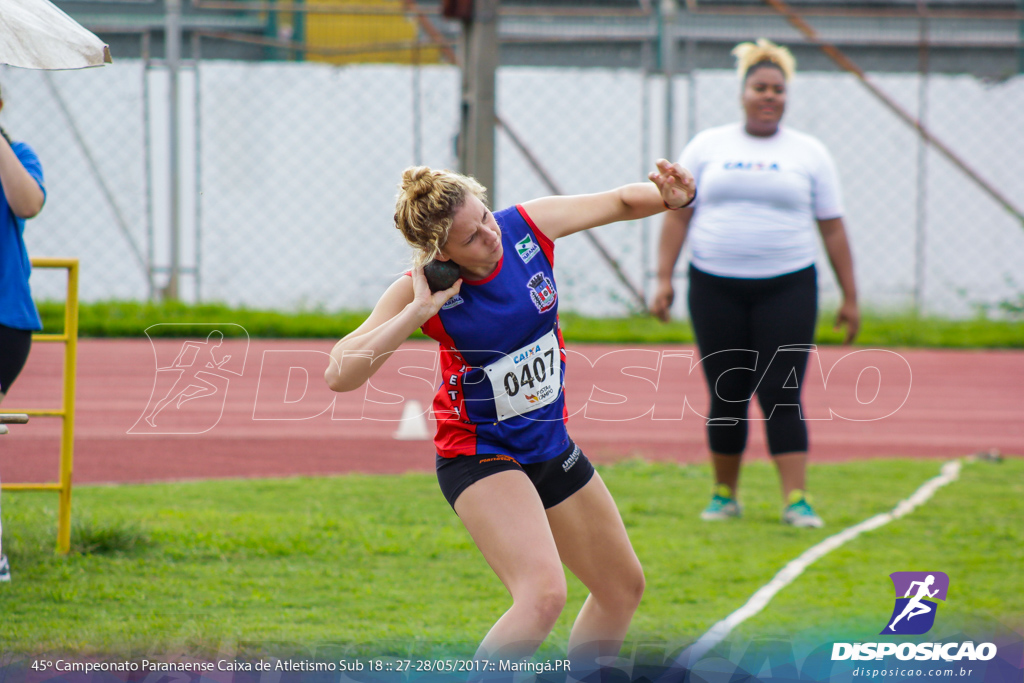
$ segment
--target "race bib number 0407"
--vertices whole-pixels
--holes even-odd
[[[484,368],[490,381],[494,396],[497,419],[501,421],[517,415],[522,415],[554,402],[558,397],[561,385],[561,361],[556,335],[553,329],[541,338],[509,354]]]

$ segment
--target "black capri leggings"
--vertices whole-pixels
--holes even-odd
[[[807,426],[801,417],[800,394],[810,346],[813,342],[817,315],[817,287],[815,266],[776,277],[759,279],[719,277],[703,272],[691,265],[689,271],[689,310],[711,396],[707,429],[710,451],[724,455],[741,455],[746,445],[748,404],[755,392],[765,417],[768,448],[772,455],[808,451]]]
[[[0,325],[0,393],[7,393],[24,366],[31,346],[32,332]]]

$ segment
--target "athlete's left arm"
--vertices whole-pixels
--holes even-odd
[[[650,183],[635,183],[597,194],[565,196],[549,196],[525,202],[522,206],[539,230],[552,240],[584,230],[620,221],[641,219],[664,211],[668,208],[679,208],[688,204],[695,194],[695,182],[691,173],[679,165],[660,158],[657,162],[657,170],[649,174]]]
[[[843,294],[843,300],[837,313],[835,329],[845,325],[847,329],[844,341],[845,345],[851,343],[859,331],[860,319],[852,255],[843,219],[839,217],[817,221],[826,251]]]

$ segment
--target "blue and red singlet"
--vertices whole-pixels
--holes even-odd
[[[432,405],[438,426],[434,444],[439,455],[448,459],[459,455],[505,454],[524,464],[542,462],[563,453],[570,443],[566,428],[567,414],[564,398],[565,351],[557,315],[557,295],[553,272],[553,242],[538,230],[521,206],[514,206],[493,214],[502,232],[503,256],[492,275],[480,281],[464,280],[459,294],[445,303],[439,312],[422,326],[423,332],[440,343],[441,383]]]

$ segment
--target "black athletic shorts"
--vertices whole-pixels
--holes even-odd
[[[545,509],[551,508],[567,499],[586,485],[594,475],[594,467],[576,444],[570,441],[568,449],[558,456],[543,462],[527,464],[521,464],[508,455],[462,455],[451,458],[436,457],[436,466],[438,481],[443,494],[453,509],[458,496],[472,484],[488,476],[507,470],[520,470],[525,472],[536,488]]]

